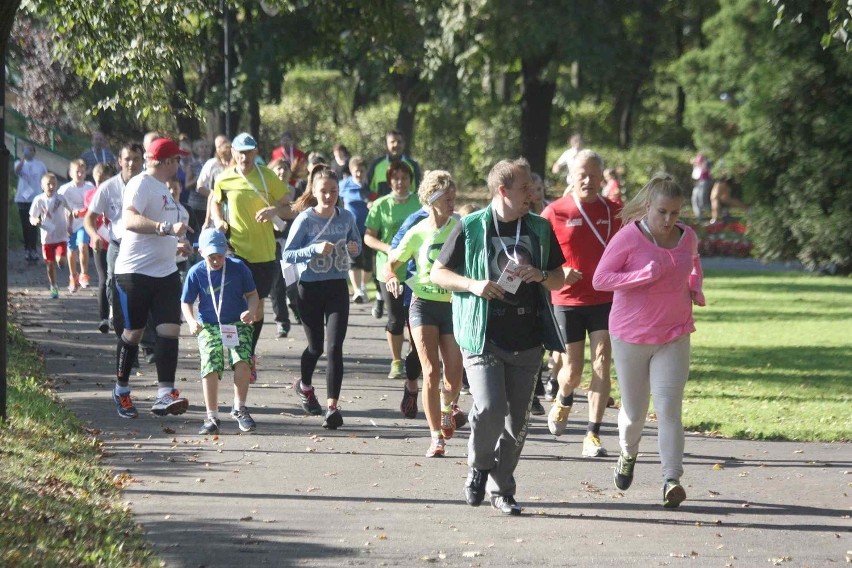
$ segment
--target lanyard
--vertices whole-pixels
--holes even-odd
[[[257,188],[246,176],[240,169],[237,165],[236,169],[238,173],[263,201],[267,207],[271,206],[269,202],[269,194],[266,181],[264,176],[255,164],[254,168],[257,172],[260,178],[266,197],[264,197]]]
[[[642,227],[647,234],[652,240],[655,246],[659,246],[648,225],[645,219],[643,218],[640,222],[641,227]]]
[[[505,254],[515,262],[519,264],[517,256],[509,254],[508,250],[500,235],[496,212],[492,207],[492,216],[496,234]],[[516,251],[520,237],[522,218],[518,218],[517,221],[515,241],[512,249]]]
[[[105,148],[101,148],[101,156],[100,160],[99,160],[96,152],[93,146],[92,148],[93,157],[94,157],[96,161],[96,163],[106,163],[107,161],[105,152]]]
[[[208,284],[213,305],[214,311],[217,317],[217,321],[221,326],[221,312],[224,295],[225,279],[226,274],[227,258],[225,258],[223,262],[221,279],[220,284],[220,296],[217,304],[214,288],[212,282],[212,275],[209,266],[205,260],[205,265],[207,269],[208,279]]]
[[[605,240],[595,226],[591,221],[584,210],[583,207],[576,194],[572,193],[572,196],[577,207],[583,218],[601,244],[605,247],[606,246],[611,234],[612,221],[611,216],[611,210],[603,198],[599,195],[596,196],[604,205],[607,211],[607,217],[608,221],[607,230],[607,236]]]

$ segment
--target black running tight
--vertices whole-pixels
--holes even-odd
[[[326,343],[328,362],[326,375],[327,391],[327,398],[338,400],[341,388],[343,375],[343,344],[348,326],[349,310],[349,294],[346,279],[335,279],[315,282],[299,282],[298,287],[298,298],[303,328],[309,344],[301,356],[301,380],[306,385],[311,385],[312,377],[318,361],[323,352],[323,344]]]

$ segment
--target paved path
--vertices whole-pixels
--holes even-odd
[[[132,381],[141,417],[133,422],[118,418],[109,397],[115,348],[114,337],[97,333],[93,290],[50,301],[43,286],[43,268],[26,267],[15,255],[9,265],[11,303],[27,336],[41,344],[49,372],[58,377],[59,394],[83,420],[101,433],[110,467],[130,480],[124,495],[156,551],[168,566],[510,566],[827,566],[844,564],[852,547],[850,528],[852,445],[732,441],[691,434],[687,436],[685,485],[690,499],[678,510],[662,509],[655,429],[648,428],[632,489],[624,494],[612,488],[613,457],[592,460],[579,457],[587,407],[580,399],[567,434],[556,440],[548,433],[545,417],[535,417],[517,476],[524,517],[508,519],[487,506],[472,509],[463,502],[467,429],[450,442],[445,459],[425,459],[428,436],[422,414],[415,420],[401,419],[398,410],[401,385],[385,378],[388,363],[383,333],[365,306],[354,306],[345,351],[346,375],[342,397],[345,426],[334,433],[322,430],[319,418],[303,416],[290,386],[305,339],[299,329],[288,340],[272,340],[274,326],[269,324],[261,343],[261,373],[248,401],[260,427],[254,435],[238,435],[234,422],[223,419],[224,433],[216,440],[195,435],[204,415],[193,337],[182,337],[178,385],[192,402],[188,414],[158,420],[147,412],[155,393],[155,372],[149,364]],[[614,455],[616,448],[616,411],[609,409],[604,420],[603,441]]]

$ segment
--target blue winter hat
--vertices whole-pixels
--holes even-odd
[[[199,237],[198,245],[201,255],[205,258],[212,254],[226,254],[228,247],[227,239],[224,233],[214,228],[207,228],[202,231]]]
[[[257,148],[257,141],[249,134],[244,132],[237,135],[232,142],[232,149],[241,152],[252,150]]]

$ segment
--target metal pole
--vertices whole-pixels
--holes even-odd
[[[227,5],[227,0],[222,0],[222,7],[224,23],[223,22],[224,32],[224,61],[225,105],[225,135],[230,141],[231,137],[231,104],[230,49],[230,12]]]

